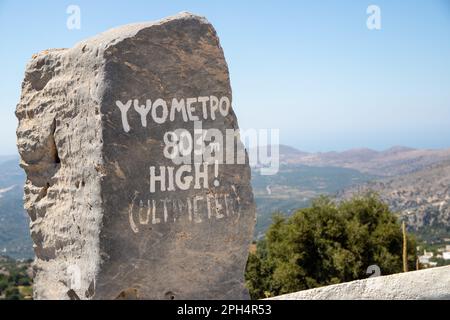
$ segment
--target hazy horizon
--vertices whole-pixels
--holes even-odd
[[[423,149],[439,149],[450,148],[450,40],[450,4],[444,0],[424,1],[346,1],[287,1],[206,3],[202,1],[135,1],[124,3],[101,1],[44,1],[36,2],[2,0],[0,4],[0,33],[7,47],[0,52],[3,80],[0,89],[0,155],[16,154],[15,131],[17,124],[14,114],[15,107],[18,101],[25,68],[32,54],[48,48],[72,47],[77,42],[114,27],[135,22],[157,20],[182,11],[189,11],[207,17],[217,30],[229,66],[233,96],[233,105],[241,128],[280,128],[280,143],[308,152],[340,151],[364,147],[376,150],[384,150],[397,145]],[[66,26],[67,6],[77,4],[81,11],[81,30],[69,30]],[[368,5],[379,5],[381,12],[381,30],[369,30],[366,25]]]
[[[368,149],[369,150],[380,152],[386,151],[393,148],[408,148],[418,150],[444,150],[449,149],[450,151],[450,147],[442,148],[415,148],[410,146],[402,145],[394,145],[390,147],[384,149],[380,149],[370,148],[362,146],[345,149],[337,150],[339,149],[321,150],[316,151],[314,150],[308,150],[299,148],[295,146],[282,143],[280,143],[280,146],[290,147],[302,152],[313,153],[319,153],[338,152],[342,152],[356,150]],[[19,156],[18,152],[16,153],[4,154],[0,153],[0,157],[11,157],[11,158]]]

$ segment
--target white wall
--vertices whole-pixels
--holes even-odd
[[[334,285],[278,296],[270,299],[287,300],[317,300],[322,299],[329,300],[352,299],[378,299],[382,300],[405,299],[443,299],[450,300],[450,266],[422,270],[385,276],[376,277]]]

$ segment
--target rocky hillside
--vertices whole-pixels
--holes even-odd
[[[433,241],[443,237],[450,238],[450,161],[448,161],[437,165],[433,165],[415,172],[392,178],[387,178],[362,184],[358,186],[354,186],[343,191],[338,194],[338,198],[347,198],[355,194],[366,192],[370,190],[377,192],[384,200],[388,202],[393,210],[399,212],[405,219],[409,228],[417,232],[427,240]]]
[[[450,238],[450,149],[436,150],[426,150],[403,147],[394,147],[384,151],[377,151],[365,148],[355,149],[341,152],[309,153],[303,152],[291,147],[280,145],[280,155],[281,165],[279,174],[261,178],[256,171],[253,175],[254,191],[258,206],[258,221],[257,228],[258,234],[263,234],[264,230],[270,223],[270,212],[280,211],[288,214],[297,208],[309,205],[309,201],[320,194],[333,195],[333,189],[340,186],[343,190],[337,191],[338,198],[345,198],[358,193],[373,190],[379,193],[384,200],[408,222],[409,229],[415,232],[420,238],[432,242],[441,242],[445,238]],[[354,171],[343,171],[345,169]]]

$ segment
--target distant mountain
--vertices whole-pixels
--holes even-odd
[[[18,259],[29,258],[34,256],[28,227],[29,219],[23,207],[23,187],[25,179],[25,175],[23,171],[19,166],[17,157],[0,157],[0,254],[6,255]]]
[[[301,156],[306,156],[310,154],[307,152],[301,151],[297,149],[296,148],[281,144],[280,146],[279,144],[279,151],[280,155],[282,155],[286,157]]]
[[[408,152],[416,150],[417,149],[401,146],[394,146],[384,151],[383,153],[387,155],[388,154],[397,154],[405,152]]]
[[[279,145],[272,145],[264,146],[268,149],[266,151],[270,156],[272,148],[278,147],[280,159],[281,163],[289,160],[308,156],[310,153],[302,151],[299,150],[293,147],[281,144]],[[260,151],[259,147],[257,148],[252,148],[248,150],[250,154],[250,152],[255,152],[257,153],[259,158],[259,151]]]
[[[375,191],[390,205],[391,209],[400,214],[407,222],[409,229],[414,231],[427,241],[438,241],[441,239],[450,237],[450,161],[443,163],[427,167],[413,173],[407,174],[393,178],[387,178],[362,184],[348,188],[337,194],[339,198],[344,199],[356,194],[361,194],[370,191]]]
[[[377,151],[365,148],[353,149],[341,152],[307,153],[293,149],[280,148],[280,159],[282,163],[291,164],[299,164],[313,166],[329,166],[355,169],[364,173],[382,176],[395,176],[410,173],[450,159],[450,149],[436,150],[428,150],[408,148],[408,147],[397,146],[384,151]]]
[[[0,155],[0,163],[4,163],[4,162],[12,160],[17,160],[18,162],[17,158],[18,159],[17,155]]]

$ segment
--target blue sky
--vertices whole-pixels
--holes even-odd
[[[403,145],[422,148],[450,148],[450,0],[379,1],[350,0],[334,1],[206,1],[172,0],[156,1],[44,1],[0,0],[0,36],[2,40],[0,59],[2,78],[0,88],[0,154],[15,154],[15,130],[17,125],[14,110],[20,95],[20,88],[25,66],[33,53],[49,48],[71,47],[80,40],[119,25],[135,22],[154,20],[183,11],[190,11],[207,17],[214,25],[219,35],[230,69],[233,92],[233,103],[241,128],[279,128],[281,142],[308,151],[325,151],[364,147],[384,149],[394,145]],[[368,30],[366,9],[371,3],[381,8],[381,30]],[[66,29],[68,5],[78,5],[81,10],[81,30]]]

